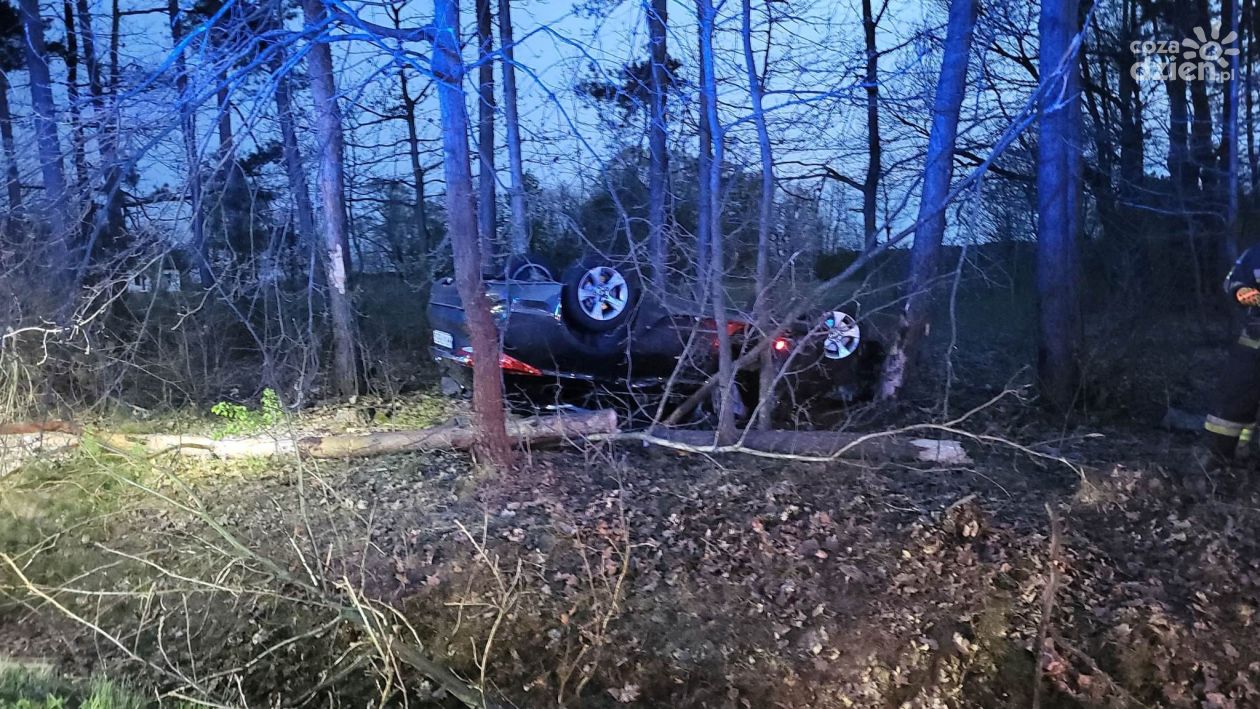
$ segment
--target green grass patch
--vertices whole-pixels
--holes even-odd
[[[142,494],[130,483],[144,481],[149,471],[144,463],[106,451],[89,442],[72,455],[56,459],[35,459],[0,480],[0,551],[24,569],[24,573],[33,583],[55,586],[102,564],[102,553],[94,544],[114,542],[125,530],[124,512],[146,503]],[[16,582],[6,565],[0,565],[0,583]],[[0,612],[8,604],[0,599]]]
[[[9,665],[0,659],[0,709],[141,709],[158,706],[158,702],[116,681],[100,677],[84,680],[64,677],[50,671],[29,669],[18,665]],[[163,701],[161,705],[165,707],[193,707],[192,703]]]

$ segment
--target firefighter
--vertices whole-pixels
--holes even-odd
[[[1215,410],[1206,420],[1208,456],[1206,463],[1214,467],[1227,466],[1233,462],[1244,434],[1250,434],[1255,425],[1260,404],[1260,246],[1252,246],[1238,258],[1225,280],[1225,289],[1231,300],[1245,308],[1245,324],[1237,341],[1232,345],[1219,385],[1218,399]]]

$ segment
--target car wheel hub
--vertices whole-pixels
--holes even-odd
[[[835,360],[847,358],[857,350],[861,338],[860,327],[853,317],[841,311],[834,311],[825,315],[822,324],[826,332],[823,353],[826,358]]]
[[[624,277],[615,269],[601,265],[587,271],[579,281],[578,301],[584,313],[594,319],[604,321],[614,319],[623,313],[627,306],[629,297],[628,285]]]

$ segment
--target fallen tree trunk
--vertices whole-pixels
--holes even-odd
[[[621,440],[639,440],[647,443],[691,452],[710,453],[742,453],[766,457],[805,460],[827,460],[831,459],[864,460],[873,462],[910,461],[952,465],[970,465],[971,460],[958,441],[948,440],[918,439],[886,434],[868,434],[822,431],[747,431],[737,444],[722,446],[715,445],[715,434],[709,431],[665,429],[644,433],[617,434],[615,438]]]
[[[78,446],[80,439],[79,435],[56,431],[47,433],[18,433],[0,434],[0,478],[16,469],[28,459],[39,454],[53,454],[65,451]]]
[[[959,441],[918,439],[884,433],[865,434],[822,431],[749,431],[735,445],[715,446],[713,431],[662,429],[646,432],[618,433],[616,414],[611,409],[591,412],[508,420],[508,434],[518,445],[543,446],[586,438],[619,441],[636,441],[699,453],[738,453],[799,460],[826,460],[838,458],[876,462],[904,461],[963,466],[971,462]],[[295,456],[323,459],[355,458],[429,450],[470,449],[475,443],[475,433],[467,423],[452,423],[427,429],[320,435],[262,435],[226,439],[174,434],[126,434],[100,431],[89,434],[102,445],[116,450],[154,456],[168,453],[224,459]],[[0,475],[9,471],[34,454],[64,451],[80,445],[80,434],[57,431],[0,436]]]
[[[475,434],[471,426],[450,424],[429,429],[306,437],[296,442],[300,454],[315,458],[365,457],[400,452],[440,449],[468,449],[474,444]],[[615,433],[618,429],[616,415],[611,409],[591,412],[508,420],[507,435],[521,445],[545,445],[565,442],[594,435]]]
[[[81,433],[82,429],[79,425],[72,422],[60,420],[48,420],[39,422],[20,422],[0,423],[0,436],[45,433],[43,432]]]
[[[240,438],[217,439],[208,437],[172,434],[124,434],[108,432],[91,432],[95,440],[110,448],[152,456],[167,453],[228,459],[286,456],[296,455],[313,458],[336,458],[363,457],[437,449],[469,449],[475,442],[475,433],[468,424],[452,423],[427,429],[349,434],[294,436],[262,435]],[[519,445],[540,446],[554,444],[598,434],[612,434],[618,431],[615,412],[610,409],[586,413],[574,413],[508,421],[508,434]],[[0,436],[0,473],[7,471],[37,452],[49,452],[79,445],[80,436],[57,432]]]

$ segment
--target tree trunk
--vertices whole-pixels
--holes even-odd
[[[301,250],[318,251],[316,244],[314,209],[309,190],[306,174],[294,123],[290,77],[286,74],[280,75],[285,60],[283,52],[277,50],[272,69],[275,80],[275,99],[281,136],[286,175],[294,206],[298,236],[297,240]]]
[[[217,112],[216,116],[220,155],[224,160],[222,169],[226,170],[230,169],[231,157],[234,151],[233,145],[234,141],[231,114],[232,108],[230,98],[230,93],[226,74],[219,77],[219,88],[216,95],[217,107]]]
[[[240,459],[294,456],[321,459],[347,459],[432,450],[469,449],[477,443],[476,435],[463,423],[452,423],[425,429],[303,436],[270,434],[238,438],[221,438],[176,434],[134,434],[92,431],[93,440],[110,447],[127,452],[139,451],[152,456],[169,454],[222,459]],[[546,446],[578,441],[587,436],[617,434],[617,414],[612,410],[604,410],[511,420],[506,430],[510,442],[525,446]],[[0,477],[35,455],[76,448],[82,440],[82,432],[77,426],[55,421],[32,425],[0,426]],[[856,446],[854,450],[881,450],[893,441]]]
[[[1190,130],[1190,112],[1187,100],[1187,82],[1179,78],[1173,78],[1164,82],[1169,101],[1169,115],[1167,168],[1179,199],[1184,200],[1198,189],[1198,176],[1191,159],[1189,136]],[[1186,20],[1189,0],[1174,0],[1171,9],[1171,30],[1179,37],[1189,36],[1190,28]]]
[[[236,161],[235,141],[232,120],[232,107],[228,82],[228,75],[226,71],[218,76],[218,89],[216,93],[216,112],[215,116],[218,138],[218,148],[215,158],[215,168],[219,177],[216,187],[220,191],[214,198],[220,207],[214,211],[216,218],[215,228],[226,247],[225,251],[237,260],[243,255],[236,253],[237,231],[242,227],[239,218],[242,212],[249,209],[248,205],[227,203],[224,198],[230,195],[248,195],[248,187],[244,184],[245,178]],[[250,251],[245,257],[247,261],[253,258],[253,237],[247,237]],[[347,274],[351,273],[349,261],[346,265]]]
[[[647,6],[650,58],[650,105],[648,191],[648,235],[649,263],[653,279],[663,288],[669,282],[666,271],[666,233],[668,174],[667,118],[668,62],[667,42],[668,0],[650,0]]]
[[[275,100],[286,176],[292,200],[297,234],[296,241],[300,252],[314,254],[318,252],[314,207],[310,195],[306,172],[297,135],[292,97],[292,77],[284,70],[288,52],[280,47],[274,47],[271,65],[271,71],[275,84]],[[271,21],[274,28],[282,28],[284,23],[282,10],[277,4]]]
[[[465,69],[460,53],[458,0],[435,0],[432,70],[436,80],[443,139],[448,229],[454,258],[456,285],[466,313],[474,354],[474,387],[473,402],[479,450],[492,464],[504,469],[511,465],[513,456],[506,430],[498,333],[492,318],[481,277],[481,257],[477,229],[468,144],[469,127],[463,88]]]
[[[94,208],[90,234],[76,278],[76,284],[82,283],[95,250],[99,247],[109,253],[117,253],[123,228],[122,181],[123,169],[118,159],[118,123],[106,105],[105,90],[99,58],[96,53],[96,42],[88,0],[77,0],[78,30],[82,39],[83,59],[88,76],[89,92],[91,97],[98,144],[101,156],[103,179],[101,187],[102,205]]]
[[[1183,198],[1196,189],[1198,181],[1196,173],[1192,170],[1189,147],[1189,129],[1190,117],[1186,94],[1186,82],[1179,79],[1164,81],[1169,103],[1169,123],[1168,134],[1169,142],[1167,166],[1174,189],[1179,190],[1179,196]]]
[[[411,95],[409,83],[405,68],[400,68],[399,77],[407,134],[408,150],[413,183],[413,193],[412,218],[415,224],[418,252],[420,256],[419,270],[426,290],[432,279],[429,264],[429,251],[431,247],[431,241],[427,223],[427,210],[425,188],[425,171],[421,161],[419,132],[417,124],[417,106],[420,99]]]
[[[702,88],[698,93],[698,116],[697,120],[698,142],[697,173],[698,177],[697,194],[697,215],[696,254],[697,300],[702,302],[707,299],[710,282],[711,247],[713,230],[711,224],[712,204],[716,197],[710,195],[708,175],[712,161],[712,135],[709,119],[709,98]],[[701,88],[709,83],[707,66],[702,61],[698,69]],[[702,54],[704,42],[701,36],[699,42]]]
[[[772,148],[763,104],[764,88],[762,77],[757,68],[752,43],[752,17],[751,0],[742,0],[742,25],[741,30],[746,78],[749,86],[752,115],[756,130],[761,171],[761,191],[759,205],[755,281],[756,299],[754,305],[757,327],[763,333],[769,332],[771,308],[769,301],[770,287],[770,242],[773,224],[775,181]],[[769,429],[775,407],[774,382],[777,372],[772,348],[765,348],[762,353],[759,371],[759,390],[757,428]]]
[[[1208,199],[1219,204],[1220,176],[1217,170],[1216,150],[1214,145],[1213,110],[1211,98],[1208,93],[1208,82],[1196,79],[1188,82],[1193,112],[1191,123],[1190,150],[1195,172],[1199,175],[1204,196]],[[1209,28],[1210,24],[1207,0],[1195,0],[1192,12],[1191,27]],[[1192,30],[1188,30],[1186,36],[1192,36]]]
[[[698,27],[703,81],[700,90],[706,112],[704,119],[707,123],[712,147],[712,157],[708,162],[708,172],[700,176],[707,184],[707,207],[709,216],[710,258],[709,262],[712,309],[718,341],[718,372],[720,389],[717,430],[717,442],[723,444],[733,441],[736,434],[734,423],[737,392],[734,385],[734,372],[726,301],[724,239],[721,218],[721,169],[724,153],[724,131],[718,116],[714,48],[716,10],[712,0],[697,0]]]
[[[496,104],[492,55],[493,49],[492,13],[489,0],[475,0],[475,7],[478,44],[478,155],[479,159],[478,182],[478,221],[482,263],[487,267],[494,262],[495,240],[497,229],[497,200],[495,154],[495,114]]]
[[[511,224],[510,249],[512,254],[521,255],[529,249],[530,241],[526,203],[521,137],[514,58],[513,30],[510,10],[511,0],[498,0],[501,51],[503,56],[502,68],[504,113],[511,182],[510,189]]]
[[[1079,378],[1080,305],[1078,296],[1079,276],[1077,197],[1081,187],[1073,163],[1081,148],[1078,144],[1080,116],[1079,75],[1073,42],[1077,31],[1078,0],[1047,0],[1042,6],[1039,24],[1042,103],[1038,134],[1038,230],[1037,279],[1040,331],[1038,370],[1041,394],[1047,403],[1059,410],[1069,410],[1078,392]]]
[[[9,101],[9,82],[5,72],[0,72],[0,141],[5,157],[6,187],[9,210],[6,221],[6,231],[12,236],[14,226],[23,219],[23,197],[17,163],[16,147]]]
[[[205,221],[202,206],[203,199],[201,157],[198,145],[196,114],[183,50],[180,47],[185,35],[178,0],[168,0],[168,12],[171,24],[172,41],[175,47],[175,84],[178,96],[178,110],[188,175],[188,189],[190,206],[191,238],[192,254],[197,266],[202,288],[210,288],[214,282],[214,275],[210,262],[205,230]],[[116,90],[118,78],[117,49],[115,45],[119,33],[115,31],[111,46],[111,80]],[[119,14],[115,11],[115,20]]]
[[[878,19],[873,12],[871,0],[862,0],[862,5],[866,60],[864,81],[866,94],[868,158],[866,174],[862,187],[863,205],[864,251],[868,252],[877,247],[877,210],[879,187],[882,168],[882,144],[879,121],[878,49],[876,39]]]
[[[333,333],[333,373],[336,391],[344,396],[356,395],[360,389],[357,331],[349,284],[350,258],[348,251],[348,230],[345,200],[344,150],[341,115],[336,96],[331,50],[327,43],[319,42],[312,47],[308,56],[308,70],[315,110],[315,131],[319,154],[319,188],[324,220],[323,231],[324,264]],[[304,0],[305,23],[314,26],[322,21],[326,10],[322,0]]]
[[[1138,60],[1128,47],[1140,34],[1135,0],[1124,0],[1122,39],[1117,69],[1120,119],[1119,153],[1120,181],[1118,192],[1122,199],[1129,201],[1142,192],[1145,181],[1143,114],[1142,93],[1130,70]]]
[[[977,0],[951,0],[947,33],[935,97],[932,124],[925,162],[923,186],[911,255],[909,290],[897,329],[884,363],[878,395],[882,399],[895,398],[903,387],[910,363],[927,328],[932,300],[931,293],[938,270],[938,256],[946,224],[947,199],[953,172],[953,160],[960,109],[965,93],[972,38],[978,10]]]
[[[1110,92],[1107,79],[1108,74],[1106,62],[1091,63],[1091,58],[1083,47],[1078,62],[1086,88],[1085,104],[1094,126],[1093,134],[1096,166],[1089,173],[1089,183],[1104,238],[1114,243],[1120,239],[1125,225],[1119,215],[1116,192],[1115,165],[1118,159],[1110,137],[1120,132],[1114,129],[1115,123],[1111,105],[1114,98]],[[1094,65],[1098,71],[1096,80],[1091,74]]]
[[[42,211],[46,217],[49,229],[47,248],[49,265],[54,269],[72,273],[73,265],[69,259],[66,199],[66,187],[48,57],[38,0],[19,0],[25,34],[24,50],[28,72],[38,156],[45,195],[46,209]]]
[[[1257,16],[1255,10],[1255,0],[1244,0],[1243,31],[1239,33],[1246,38],[1245,80],[1243,84],[1246,116],[1245,121],[1251,197],[1253,204],[1260,206],[1260,155],[1257,151],[1256,138],[1256,118],[1254,110],[1254,101],[1255,89],[1253,72],[1257,61],[1260,61],[1260,53],[1257,49],[1256,41],[1257,31]]]
[[[73,194],[76,203],[88,194],[88,169],[86,155],[86,144],[79,90],[79,58],[77,33],[75,27],[74,9],[70,0],[63,1],[64,42],[64,57],[66,68],[66,87],[67,107],[70,120],[72,147],[71,154],[75,180]],[[83,230],[81,224],[75,236],[80,239],[75,245],[76,249],[82,245],[81,239]]]
[[[125,216],[122,199],[122,185],[124,177],[124,166],[118,159],[117,147],[120,122],[117,110],[118,85],[120,76],[121,9],[119,0],[112,0],[111,5],[109,53],[109,65],[110,73],[107,87],[111,105],[109,141],[112,159],[107,156],[106,160],[111,166],[107,175],[107,191],[110,201],[109,213],[111,242],[116,242],[121,236],[124,226]],[[104,76],[99,78],[104,86]],[[105,94],[105,85],[101,96]]]
[[[1207,90],[1207,82],[1196,80],[1188,82],[1193,113],[1191,121],[1190,148],[1191,156],[1194,166],[1194,173],[1198,175],[1202,185],[1202,193],[1213,201],[1218,198],[1220,180],[1216,170],[1216,152],[1213,140],[1213,125],[1212,102]]]
[[[116,98],[120,74],[120,58],[121,22],[122,12],[120,6],[120,0],[111,0],[111,28],[109,52],[110,75],[109,82],[110,95]]]
[[[1229,79],[1225,82],[1224,89],[1221,131],[1221,175],[1225,201],[1224,219],[1224,234],[1222,260],[1231,265],[1239,253],[1238,233],[1239,189],[1239,103],[1241,83],[1241,56],[1236,54],[1229,57]],[[1223,37],[1242,28],[1240,0],[1222,0]]]

